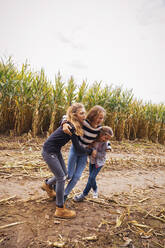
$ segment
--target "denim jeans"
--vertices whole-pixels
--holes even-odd
[[[77,153],[73,145],[72,145],[70,149],[68,161],[68,179],[70,179],[70,180],[67,185],[65,189],[65,193],[64,194],[66,200],[66,198],[75,186],[80,178],[86,166],[87,162],[87,155],[85,154],[81,155]]]
[[[48,165],[49,169],[51,170],[54,175],[53,177],[47,180],[47,184],[51,185],[55,185],[56,183],[56,205],[59,206],[63,206],[64,202],[64,189],[65,181],[67,174],[67,172],[64,160],[63,159],[61,152],[52,154],[46,153],[48,152],[43,151],[42,154],[43,157],[45,161]]]
[[[101,166],[97,168],[96,169],[95,164],[91,164],[90,162],[89,167],[89,174],[88,181],[84,190],[83,193],[84,196],[88,195],[88,194],[91,189],[91,188],[95,191],[97,190],[96,177],[101,169],[103,167]]]

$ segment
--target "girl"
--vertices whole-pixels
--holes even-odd
[[[102,107],[98,105],[96,105],[89,111],[87,115],[86,120],[83,121],[83,125],[82,127],[84,131],[84,135],[79,137],[79,142],[85,147],[86,147],[94,141],[97,137],[99,133],[101,128],[101,124],[103,123],[106,113],[105,109]],[[69,194],[75,186],[80,178],[84,170],[87,163],[87,154],[80,154],[80,153],[76,151],[75,147],[72,145],[70,149],[68,161],[68,179],[70,179],[65,189],[64,198],[64,200],[66,200]],[[63,128],[64,132],[65,132],[69,134],[69,128],[68,124],[64,123]]]
[[[98,197],[98,188],[96,182],[96,177],[100,171],[104,164],[106,160],[107,142],[113,135],[113,132],[111,128],[107,126],[103,126],[101,130],[98,138],[94,144],[92,145],[96,148],[97,154],[95,158],[94,158],[91,156],[90,156],[89,173],[88,181],[84,190],[83,193],[74,197],[74,200],[77,202],[83,201],[84,199],[88,194],[92,187],[94,194],[93,192],[93,197],[96,198]]]
[[[76,151],[81,154],[91,154],[96,152],[89,148],[85,148],[81,146],[78,141],[78,136],[83,134],[82,125],[85,118],[85,110],[83,105],[79,103],[75,103],[68,108],[67,114],[68,118],[68,122],[70,126],[71,136],[63,132],[62,127],[60,127],[53,132],[46,141],[43,146],[43,150],[42,155],[47,164],[48,164],[49,168],[53,173],[54,177],[46,180],[43,184],[41,188],[46,191],[49,197],[56,197],[56,207],[55,216],[61,218],[72,218],[76,216],[75,211],[70,210],[64,207],[64,188],[65,180],[67,176],[67,172],[66,168],[61,152],[61,148],[71,139]],[[56,194],[54,191],[52,186],[56,184]]]

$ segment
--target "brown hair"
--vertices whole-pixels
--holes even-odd
[[[113,136],[113,131],[111,127],[107,126],[102,126],[101,131],[100,129],[99,137],[104,135],[108,135]]]
[[[106,115],[106,111],[105,110],[102,106],[98,105],[96,105],[90,109],[88,113],[86,118],[90,123],[91,124],[94,120],[95,122],[96,117],[101,113],[105,113],[103,114]]]
[[[78,120],[77,117],[77,111],[82,108],[84,108],[84,105],[80,103],[73,103],[67,110],[67,120],[73,124],[76,130],[76,135],[82,136],[83,135],[83,131],[82,126]]]

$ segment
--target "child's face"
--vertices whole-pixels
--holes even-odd
[[[85,108],[81,108],[77,110],[76,114],[78,121],[82,124],[86,117],[86,113]]]
[[[106,142],[110,140],[111,136],[112,135],[106,134],[105,135],[101,135],[99,139],[99,141],[104,142]]]
[[[96,116],[95,120],[93,120],[92,124],[91,122],[92,127],[96,128],[97,127],[99,126],[103,123],[104,119],[104,115],[105,117],[104,112],[101,112],[97,115],[99,116]]]

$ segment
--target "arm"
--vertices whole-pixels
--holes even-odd
[[[63,125],[62,123],[62,127],[64,132],[65,133],[71,136],[72,135],[71,130],[70,132],[71,127],[68,123],[64,123]]]
[[[62,128],[64,132],[65,133],[71,136],[72,135],[71,128],[71,127],[67,120],[67,116],[65,114],[62,118],[61,123]]]
[[[78,136],[74,134],[73,134],[71,138],[72,142],[74,146],[74,147],[78,153],[82,154],[86,154],[90,155],[96,152],[91,148],[85,148],[79,144]]]
[[[101,144],[98,143],[98,146],[96,147],[97,153],[97,157],[95,158],[99,160],[102,159],[104,157],[105,157],[107,149],[107,143]]]

